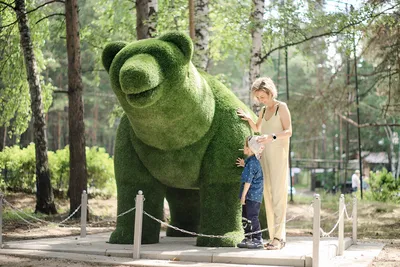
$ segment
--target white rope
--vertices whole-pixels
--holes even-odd
[[[71,212],[71,215],[70,215],[65,219],[56,225],[60,225],[67,226],[63,223],[65,222],[71,218],[71,216],[72,218],[74,214],[81,208],[81,203],[72,214]]]
[[[211,235],[198,233],[185,230],[169,224],[161,220],[156,218],[145,211],[143,211],[143,213],[152,219],[165,226],[181,232],[195,236],[205,237],[214,238],[229,238],[229,236],[215,235]],[[266,229],[259,230],[257,231],[244,234],[244,236],[248,236],[268,231],[268,228],[264,228]],[[285,222],[286,224],[287,223],[302,215],[298,215],[291,218]],[[285,223],[280,223],[281,224],[276,224],[275,227],[276,227]]]
[[[103,220],[89,223],[92,225],[104,223],[114,222],[117,220],[115,219],[112,219],[108,220]],[[133,209],[134,211],[136,207],[134,207],[118,215],[117,216],[116,218],[123,216],[133,211]],[[88,207],[89,209],[89,206]]]
[[[320,227],[320,231],[323,237],[329,237],[332,232],[336,229],[339,223],[342,216],[344,216],[344,210],[346,209],[343,209],[343,210],[338,219],[338,220],[335,225],[331,231],[327,233],[321,228]]]
[[[38,227],[39,229],[39,226],[28,221],[18,214],[15,210],[11,209],[11,213],[12,212],[23,221],[29,225],[31,225],[35,227]]]
[[[211,235],[201,234],[189,231],[182,229],[179,228],[168,224],[161,220],[156,218],[153,216],[149,214],[145,211],[143,211],[143,213],[152,219],[165,226],[181,232],[196,236],[204,237],[221,238],[229,238],[229,236],[213,235]]]
[[[17,211],[21,213],[30,218],[43,223],[49,224],[67,226],[63,223],[66,222],[68,220],[80,209],[81,205],[77,206],[79,207],[65,219],[59,223],[52,222],[43,220],[31,215],[27,213],[22,210],[15,207],[9,202],[5,199],[3,198],[4,203],[10,206],[11,207],[11,211],[28,224],[36,226],[38,225],[33,224],[30,222],[26,220],[17,213]]]
[[[14,210],[18,211],[23,214],[30,218],[31,218],[40,222],[46,223],[50,223],[46,221],[35,217],[35,216],[30,215],[25,212],[24,211],[14,207],[14,206],[5,199],[3,199],[6,204],[8,205]]]
[[[134,207],[130,209],[118,215],[117,214],[117,218],[123,216],[132,211],[135,210],[136,207]]]
[[[344,209],[345,213],[348,220],[352,220],[353,219],[352,215],[351,218],[348,214],[346,205],[345,204]]]

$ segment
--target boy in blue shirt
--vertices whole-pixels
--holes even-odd
[[[259,213],[263,195],[263,174],[259,160],[264,147],[262,144],[257,143],[258,136],[251,136],[246,138],[244,149],[244,154],[249,157],[244,160],[240,158],[237,159],[236,163],[238,167],[244,167],[241,177],[241,184],[239,197],[242,205],[242,217],[251,222],[251,227],[245,227],[245,234],[258,231],[260,230]],[[258,233],[250,236],[246,236],[237,246],[240,248],[246,248],[255,249],[263,247],[262,233]]]

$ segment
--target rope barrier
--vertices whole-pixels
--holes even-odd
[[[229,238],[229,236],[215,235],[211,235],[198,233],[185,230],[169,224],[151,215],[145,211],[142,212],[150,218],[165,226],[181,232],[195,236],[205,237],[214,238]],[[250,236],[254,234],[262,233],[263,232],[268,231],[268,228],[264,228],[266,229],[259,230],[257,231],[244,234],[244,236]],[[295,219],[296,218],[301,216],[302,215],[297,215],[287,220],[285,223],[287,223]],[[280,224],[276,224],[275,227],[280,226],[278,225],[284,224],[282,223]]]
[[[12,209],[13,210],[19,211],[21,213],[27,216],[28,217],[40,222],[47,223],[48,223],[47,221],[37,218],[36,217],[29,214],[28,214],[22,210],[19,209],[15,207],[5,199],[2,200],[6,203],[5,204],[9,205]]]
[[[17,213],[19,212],[30,218],[42,223],[50,224],[54,224],[60,226],[68,226],[64,224],[64,223],[73,217],[75,214],[81,207],[81,205],[78,206],[73,213],[72,213],[65,219],[59,223],[56,223],[40,219],[27,213],[22,210],[15,207],[9,202],[3,198],[4,203],[11,207],[11,211],[18,217],[27,224],[36,227],[41,227],[25,219]],[[153,216],[145,211],[142,211],[145,215],[164,226],[168,227],[180,232],[195,236],[214,238],[229,238],[229,236],[213,235],[198,233],[186,230],[169,224]],[[350,217],[347,210],[346,204],[344,204],[344,208],[333,228],[329,232],[325,232],[320,226],[320,232],[323,237],[329,237],[335,230],[338,226],[342,216],[346,215],[346,219],[350,220],[354,218]],[[268,231],[268,228],[244,234],[244,236],[249,236],[260,233]],[[116,218],[123,216],[135,210],[136,206],[119,214],[118,214]],[[310,206],[305,210],[313,216],[314,212],[312,208],[313,206],[313,202],[311,202]],[[319,220],[322,221],[328,219],[334,216],[340,212],[336,210],[336,212],[323,219]],[[303,215],[303,214],[294,216],[286,221],[285,224]],[[95,224],[101,223],[114,222],[115,218],[111,220],[107,220],[95,222]],[[281,224],[276,224],[275,227],[279,226]],[[135,200],[136,203],[136,197]]]
[[[30,225],[32,225],[38,227],[38,226],[26,220],[16,212],[19,212],[30,218],[43,223],[57,225],[68,226],[64,224],[64,223],[72,217],[81,207],[81,205],[78,206],[73,213],[72,213],[65,219],[59,223],[57,223],[40,219],[27,213],[22,210],[15,207],[9,202],[5,199],[3,199],[4,203],[11,207],[11,211],[15,214],[26,223]]]
[[[105,220],[98,221],[90,223],[92,224],[90,225],[96,224],[107,223],[111,222],[115,222],[116,220],[116,218],[123,216],[131,212],[137,208],[135,207],[134,207],[130,209],[118,215],[117,215],[115,219]],[[89,208],[90,208],[89,204],[88,207]]]
[[[352,215],[351,218],[348,214],[347,210],[347,206],[345,204],[344,209],[346,217],[348,220],[352,220],[353,219]]]
[[[52,224],[54,225],[67,227],[68,226],[65,222],[71,219],[78,211],[81,208],[82,204],[81,204],[66,218],[60,222],[59,223],[43,220],[27,213],[22,210],[15,207],[9,202],[7,200],[3,198],[3,203],[11,208],[11,211],[19,218],[27,224],[32,226],[39,227],[39,226],[25,219],[20,215],[19,216],[18,212],[32,219],[42,223],[48,224]],[[118,215],[117,214],[117,218],[125,215],[133,211],[137,207],[134,207]],[[96,224],[101,223],[113,222],[116,220],[114,219],[110,220],[108,220],[100,221],[96,222]]]
[[[48,224],[53,224],[61,226],[68,226],[63,224],[75,215],[74,214],[81,208],[81,205],[77,206],[79,207],[65,219],[59,223],[56,223],[40,219],[25,212],[15,207],[9,202],[7,200],[3,199],[5,203],[10,206],[13,213],[14,213],[22,220],[26,223],[33,226],[40,227],[26,220],[15,211],[18,211],[28,217],[40,222]],[[169,224],[161,220],[156,218],[145,211],[142,212],[146,215],[152,219],[165,226],[181,232],[195,236],[207,237],[214,238],[228,238],[229,236],[214,235],[210,235],[198,233],[193,232],[185,230]],[[264,229],[253,232],[247,233],[244,236],[248,236],[268,231],[268,227]],[[117,214],[117,218],[125,215],[135,210],[136,207],[134,207],[118,215]],[[100,221],[93,223],[95,224],[113,222],[116,220],[103,220],[105,221]],[[297,215],[287,220],[285,223],[287,223],[301,216],[302,215]],[[309,212],[313,204],[311,203],[306,211]],[[279,226],[281,224],[276,224],[275,227]],[[136,202],[136,197],[135,200]],[[89,209],[89,204],[88,207]]]
[[[12,209],[11,211],[18,217],[23,221],[29,225],[31,225],[35,227],[39,227],[39,226],[32,223],[26,220],[21,216],[14,210]]]
[[[58,224],[59,225],[65,225],[63,223],[70,219],[72,216],[73,218],[73,216],[81,207],[81,203],[72,214],[71,212],[71,215],[70,215],[65,219]]]
[[[346,205],[344,205],[344,208],[338,219],[336,223],[332,229],[332,230],[327,233],[321,228],[320,227],[320,231],[323,237],[330,237],[330,234],[336,229],[339,224],[341,217],[344,216],[346,209]]]

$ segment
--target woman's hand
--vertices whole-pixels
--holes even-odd
[[[247,121],[251,120],[251,118],[249,114],[248,114],[240,108],[239,107],[236,111],[237,115],[243,120]]]
[[[261,136],[257,138],[257,142],[263,144],[267,144],[272,142],[273,140],[273,139],[272,135],[261,135]]]
[[[237,158],[236,163],[237,167],[244,167],[244,159],[240,158]]]

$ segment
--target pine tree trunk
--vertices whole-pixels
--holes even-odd
[[[205,71],[207,71],[209,63],[209,31],[208,31],[210,23],[209,15],[208,0],[196,0],[194,10],[195,8],[194,21],[195,34],[194,43],[194,64]]]
[[[57,212],[54,203],[54,198],[50,180],[50,173],[48,164],[47,143],[46,126],[41,95],[41,88],[39,80],[39,75],[37,71],[37,67],[30,35],[30,30],[28,24],[28,20],[26,12],[25,1],[23,0],[15,0],[15,9],[18,21],[20,36],[21,47],[23,51],[27,75],[27,79],[29,84],[31,100],[31,106],[33,118],[36,165],[36,181],[37,191],[36,195],[37,199],[35,212],[39,212],[47,214],[56,214]]]
[[[264,12],[264,0],[252,0],[253,3],[252,6],[251,18],[250,19],[252,24],[251,33],[252,39],[251,56],[249,70],[249,87],[250,103],[252,102],[251,93],[251,86],[257,77],[258,78],[260,75],[260,64],[259,62],[261,57],[262,39],[263,18]]]
[[[68,97],[69,101],[68,116],[69,133],[70,165],[69,195],[70,199],[70,213],[76,210],[81,203],[81,195],[83,190],[87,190],[87,173],[86,164],[85,141],[84,112],[84,108],[82,96],[83,92],[83,87],[81,75],[80,46],[78,7],[77,0],[65,0],[66,31],[66,35],[68,62]],[[75,217],[80,217],[80,211],[76,213]]]
[[[137,40],[145,39],[154,37],[156,34],[157,16],[158,4],[158,0],[136,0],[136,12],[137,22],[136,26]]]

